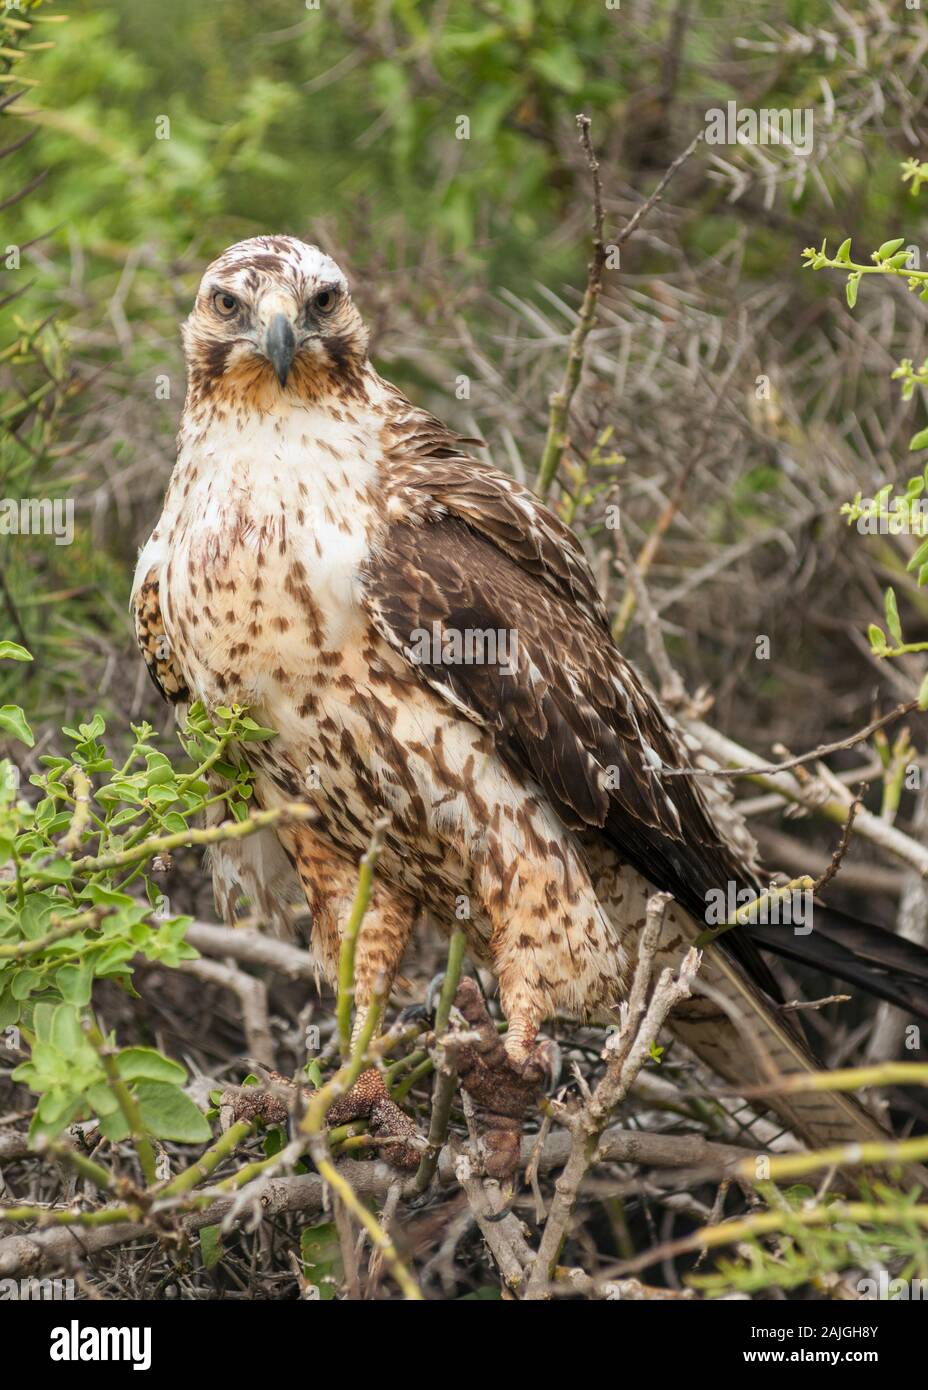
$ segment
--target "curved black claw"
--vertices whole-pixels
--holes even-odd
[[[433,1021],[434,1013],[423,1003],[415,1003],[405,1007],[398,1013],[398,1022],[405,1024],[419,1023],[424,1022],[429,1023]]]
[[[544,1076],[543,1087],[546,1094],[551,1094],[556,1090],[561,1080],[563,1065],[563,1058],[561,1048],[555,1039],[541,1039],[535,1044],[534,1058],[541,1065]]]
[[[427,989],[425,1000],[425,1005],[429,1011],[430,1015],[434,1016],[437,1006],[439,998],[446,976],[444,970],[432,977]]]
[[[445,972],[440,972],[431,979],[427,988],[424,1002],[410,1005],[404,1008],[399,1015],[399,1020],[404,1023],[434,1022],[439,997],[445,978]]]

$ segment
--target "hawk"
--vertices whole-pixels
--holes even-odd
[[[356,1001],[363,1013],[379,980],[391,985],[422,907],[447,928],[464,927],[471,957],[494,972],[506,1021],[505,1064],[518,1073],[530,1064],[539,1027],[556,1013],[609,1024],[630,985],[648,897],[657,889],[672,894],[657,962],[673,965],[705,925],[707,893],[760,886],[755,868],[721,831],[710,798],[691,778],[662,774],[688,763],[682,739],[612,639],[608,618],[579,540],[531,491],[468,452],[481,442],[458,435],[380,376],[368,357],[368,335],[340,267],[319,249],[287,236],[262,236],[233,245],[207,268],[183,333],[189,383],[174,468],[159,521],[140,556],[132,590],[138,641],[159,691],[172,703],[243,704],[278,736],[239,749],[254,775],[255,800],[265,809],[308,800],[319,814],[311,825],[288,824],[219,849],[213,867],[218,909],[228,920],[243,894],[267,917],[283,916],[297,882],[312,911],[312,948],[322,974],[335,982],[340,938],[354,895],[358,862],[379,819],[388,820],[371,905],[358,942]],[[818,909],[810,937],[775,928],[733,928],[707,949],[700,977],[707,991],[677,1009],[672,1028],[716,1073],[736,1087],[815,1066],[796,1023],[779,1009],[777,989],[754,938],[926,1015],[927,954],[898,938]],[[850,1097],[817,1093],[774,1098],[774,1109],[808,1143],[824,1144],[882,1133]],[[498,639],[494,659],[485,659],[487,636]]]

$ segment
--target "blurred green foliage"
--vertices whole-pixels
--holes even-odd
[[[574,114],[587,110],[603,165],[609,226],[617,227],[704,122],[707,108],[731,100],[778,107],[813,105],[819,120],[814,173],[781,168],[770,213],[759,186],[738,193],[702,149],[675,188],[687,202],[680,245],[702,269],[740,237],[744,287],[800,278],[796,241],[806,226],[835,238],[848,226],[876,244],[911,208],[897,171],[913,144],[893,105],[925,17],[913,11],[894,29],[852,9],[842,29],[826,0],[777,0],[757,11],[734,14],[725,0],[569,6],[558,0],[318,0],[207,3],[73,0],[67,8],[24,0],[21,12],[5,10],[0,94],[23,93],[0,113],[4,149],[33,127],[38,134],[0,164],[14,193],[47,176],[5,211],[6,240],[24,248],[22,268],[0,277],[13,294],[0,347],[12,413],[0,447],[0,496],[69,495],[79,499],[75,545],[14,547],[2,567],[11,636],[36,652],[34,683],[43,709],[60,709],[82,667],[111,660],[110,640],[129,650],[124,609],[133,551],[154,515],[153,495],[136,487],[139,470],[158,481],[180,410],[183,383],[177,329],[201,266],[230,240],[280,230],[327,242],[359,280],[359,301],[375,327],[384,302],[402,304],[409,322],[444,333],[458,314],[482,353],[495,353],[480,293],[536,298],[541,286],[569,301],[588,257],[589,177],[576,141]],[[684,272],[673,249],[656,236],[623,247],[622,273],[679,280]],[[440,411],[421,353],[405,359],[395,340],[387,367],[398,383]],[[537,438],[546,410],[547,383],[539,380],[526,406]],[[886,115],[860,117],[880,85]],[[724,158],[751,169],[751,156],[725,149]],[[828,290],[804,281],[805,303]],[[55,385],[32,412],[17,408]],[[171,383],[167,398],[154,392],[160,375]]]
[[[597,2],[567,9],[562,0],[452,1],[437,7],[428,0],[321,0],[318,10],[288,0],[224,0],[216,5],[130,0],[115,8],[74,0],[49,52],[43,53],[36,97],[46,135],[24,158],[54,175],[23,210],[25,231],[36,236],[64,222],[89,254],[119,259],[141,242],[181,254],[192,240],[208,239],[212,251],[236,236],[272,229],[307,235],[316,219],[332,217],[345,233],[357,218],[385,248],[409,236],[435,235],[441,253],[463,257],[493,283],[513,286],[581,270],[586,247],[553,236],[586,181],[573,151],[573,116],[580,108],[593,113],[598,146],[623,153],[630,175],[655,169],[679,150],[671,106],[690,135],[700,128],[705,108],[737,96],[737,47],[801,23],[808,33],[834,19],[833,6],[813,0],[779,4],[757,19],[741,14],[734,32],[725,25],[728,5],[701,0],[675,71],[668,71],[674,6],[642,5],[635,14]],[[757,64],[754,104],[821,106],[823,78],[837,100],[862,74],[821,43],[807,53]],[[832,154],[836,175],[866,172],[864,195],[876,219],[903,202],[893,159],[873,160],[851,142]],[[726,234],[727,214],[699,230],[707,245]],[[169,138],[157,138],[164,117],[170,121]]]

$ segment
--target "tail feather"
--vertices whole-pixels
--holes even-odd
[[[744,928],[754,942],[765,950],[822,971],[895,1005],[928,1022],[928,950],[907,939],[832,908],[815,904],[812,931],[807,935],[797,935],[790,927],[754,924]]]
[[[791,1091],[782,1084],[785,1078],[824,1070],[804,1040],[800,1015],[785,1009],[756,976],[751,958],[761,943],[753,942],[739,960],[725,944],[729,938],[749,929],[739,926],[705,948],[691,998],[676,1007],[668,1020],[668,1028],[739,1096],[749,1100],[753,1111],[769,1111],[805,1144],[815,1150],[868,1141],[891,1142],[892,1135],[852,1094],[836,1091]],[[599,899],[627,953],[627,974],[633,975],[652,885],[628,865],[623,865],[617,891],[606,873],[597,880]],[[667,906],[652,971],[678,970],[687,945],[694,944],[705,930],[705,921],[674,901]],[[926,953],[890,936],[894,951],[887,953],[895,977],[883,987],[894,989],[894,1000],[901,997],[897,987],[903,978],[915,994]],[[815,952],[841,938],[832,930],[826,944],[820,928],[828,913],[817,909],[812,936],[792,938],[803,948],[803,959],[814,959],[819,968],[829,968]],[[858,940],[861,970],[865,961],[872,971],[884,958],[883,932],[878,939],[866,932]],[[907,1179],[928,1189],[928,1173],[916,1165],[906,1165]],[[768,1147],[759,1136],[758,1150]],[[923,992],[916,1001],[924,1008]]]
[[[819,1149],[870,1141],[891,1141],[892,1137],[880,1122],[852,1095],[836,1091],[789,1092],[776,1087],[784,1078],[822,1070],[800,1033],[795,1020],[754,983],[740,964],[727,953],[711,946],[705,951],[696,986],[705,990],[677,1008],[669,1021],[674,1032],[702,1061],[740,1093],[763,1087],[763,1099],[751,1102],[757,1110],[769,1110],[810,1148]],[[905,1165],[906,1179],[928,1189],[928,1172],[919,1165]],[[670,937],[665,948],[669,956],[673,941]],[[694,937],[699,928],[691,922]]]
[[[709,1000],[697,998],[673,1015],[673,1031],[708,1065],[734,1087],[748,1091],[764,1087],[763,1098],[755,1103],[760,1110],[768,1108],[811,1147],[824,1147],[890,1137],[876,1119],[852,1097],[842,1092],[778,1093],[777,1082],[798,1073],[819,1071],[820,1067],[799,1036],[764,995],[757,991],[740,969],[721,957],[718,965],[725,982],[713,980],[718,971],[707,963],[700,974],[709,976],[716,985]]]

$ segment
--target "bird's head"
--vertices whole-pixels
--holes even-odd
[[[233,404],[245,398],[266,408],[287,395],[316,401],[332,390],[342,395],[356,390],[367,355],[367,332],[350,296],[345,275],[332,259],[315,247],[290,236],[261,236],[232,245],[210,264],[203,276],[192,312],[182,328],[190,389],[194,398],[224,399]]]

